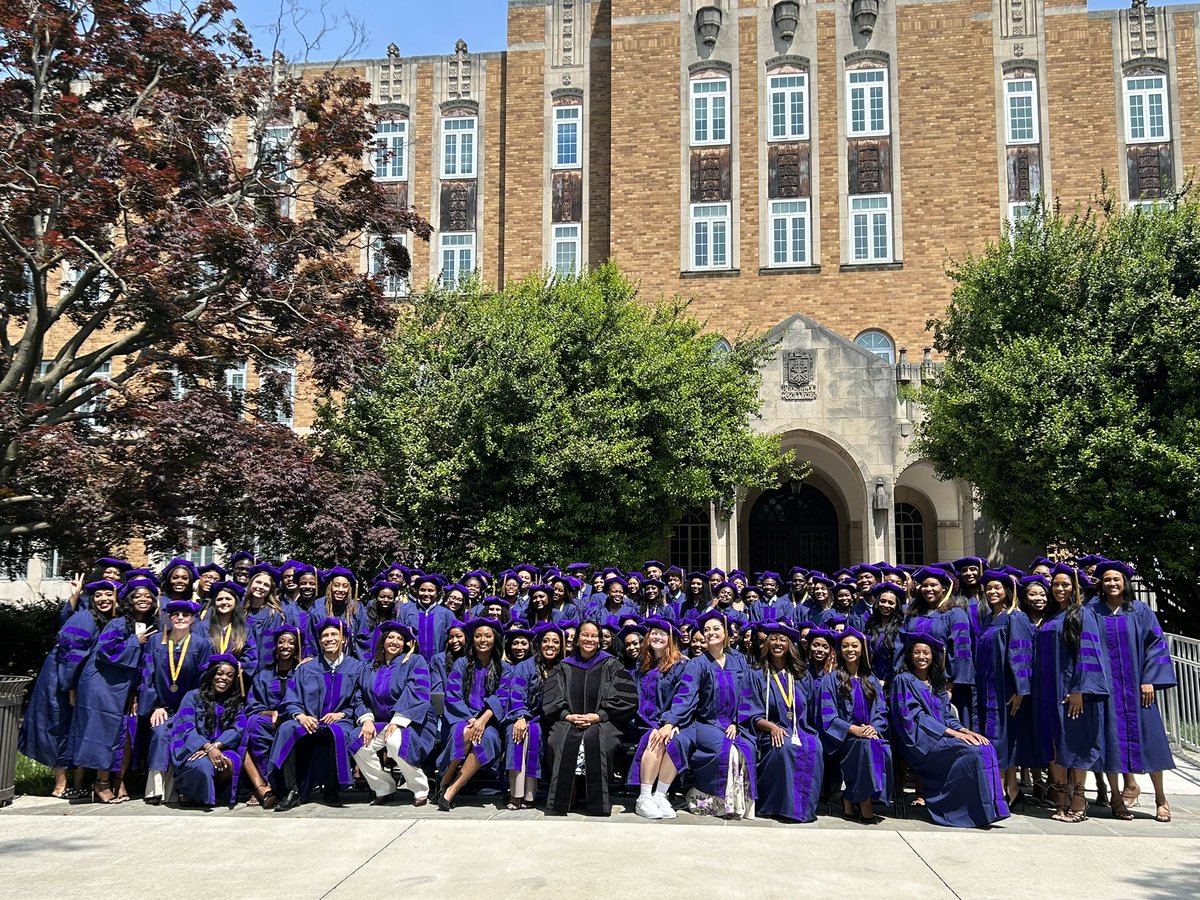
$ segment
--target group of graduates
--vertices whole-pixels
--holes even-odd
[[[653,819],[677,816],[670,789],[679,784],[693,815],[813,821],[819,802],[840,795],[845,818],[876,823],[876,808],[906,797],[939,824],[983,828],[1027,800],[1054,808],[1054,820],[1074,824],[1087,819],[1086,780],[1091,771],[1115,819],[1129,819],[1142,791],[1134,774],[1150,773],[1157,821],[1171,821],[1161,773],[1173,765],[1156,692],[1176,685],[1167,645],[1152,608],[1134,597],[1130,566],[1092,555],[1067,562],[1036,558],[1027,572],[972,557],[921,567],[863,564],[836,572],[686,572],[652,560],[635,573],[574,563],[563,568],[520,565],[497,576],[474,570],[458,580],[393,563],[367,585],[343,567],[322,571],[295,559],[272,566],[240,551],[224,566],[172,559],[158,573],[105,557],[64,606],[57,641],[40,673],[22,723],[20,750],[54,769],[56,797],[113,804],[128,801],[131,775],[144,772],[146,803],[249,804],[286,812],[319,791],[325,803],[341,804],[340,790],[364,781],[377,805],[396,801],[400,782],[418,807],[432,801],[446,812],[481,770],[508,784],[507,809],[533,808],[543,787],[545,812],[610,814],[613,782],[637,789],[636,815]]]

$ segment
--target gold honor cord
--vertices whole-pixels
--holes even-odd
[[[169,689],[171,693],[176,693],[179,689],[178,682],[186,657],[187,650],[190,643],[191,635],[190,632],[181,643],[179,658],[178,663],[176,663],[175,656],[175,641],[168,639],[168,657],[171,679]]]

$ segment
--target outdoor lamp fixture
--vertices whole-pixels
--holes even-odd
[[[707,46],[712,47],[716,43],[722,22],[722,12],[719,7],[710,5],[699,8],[696,14],[696,26],[702,41]]]
[[[798,23],[799,9],[799,3],[794,0],[781,0],[775,4],[773,11],[774,22],[782,38],[789,41],[793,38]]]
[[[862,35],[870,35],[873,31],[876,20],[879,12],[880,0],[852,0],[851,6],[852,18],[856,28]]]
[[[888,499],[883,479],[880,477],[876,479],[874,491],[873,505],[874,511],[883,511],[888,509]]]

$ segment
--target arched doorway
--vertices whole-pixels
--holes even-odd
[[[839,526],[835,506],[822,491],[810,484],[793,482],[784,485],[781,489],[765,491],[754,503],[749,516],[749,537],[750,565],[752,571],[772,570],[785,575],[789,568],[797,565],[830,573],[839,567]]]

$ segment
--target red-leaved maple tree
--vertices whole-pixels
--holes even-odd
[[[258,54],[228,0],[176,7],[124,0],[3,0],[0,4],[0,430],[0,552],[8,563],[54,547],[70,563],[79,563],[136,537],[163,553],[194,539],[308,551],[319,561],[389,552],[395,543],[378,510],[380,489],[370,476],[345,477],[278,419],[289,401],[287,369],[299,362],[318,395],[357,385],[394,326],[399,306],[361,266],[363,242],[378,234],[384,275],[406,275],[410,263],[400,235],[430,236],[430,226],[373,180],[374,120],[366,82],[332,70],[303,69]],[[247,363],[265,375],[253,390],[229,391],[225,373]]]

